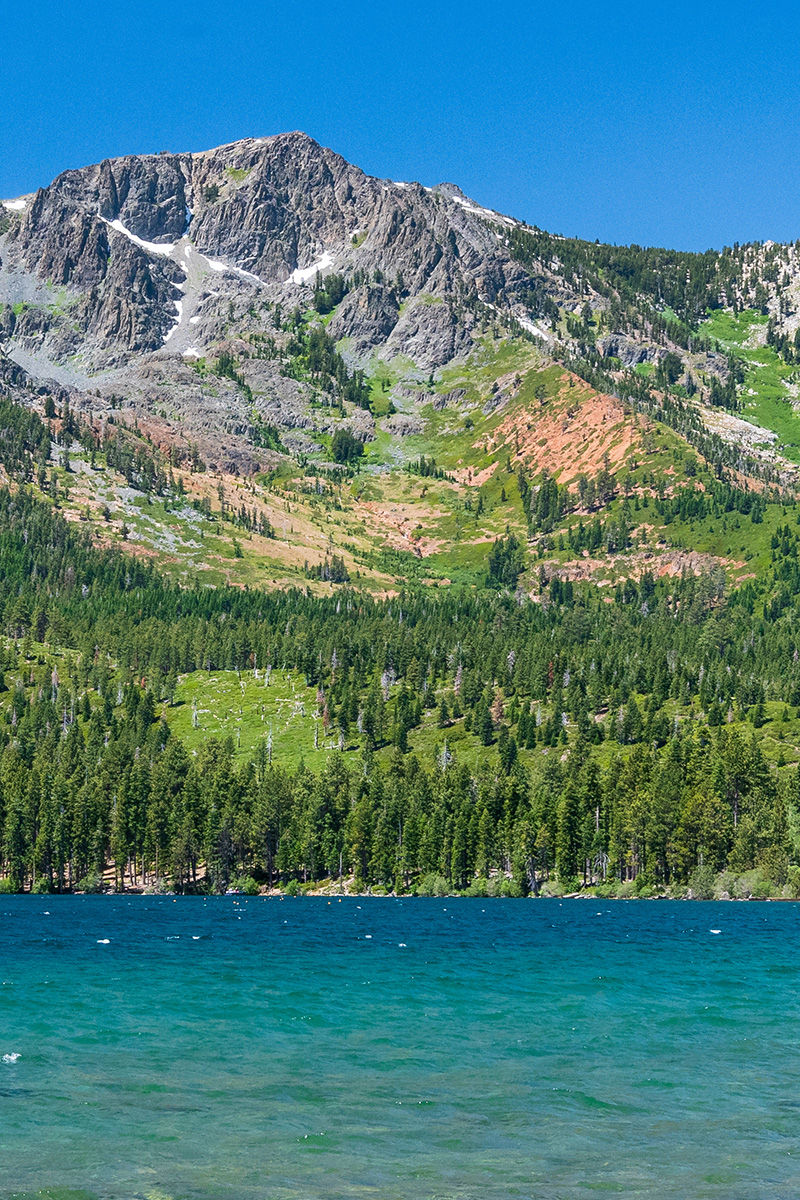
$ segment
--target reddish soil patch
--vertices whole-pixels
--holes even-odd
[[[544,564],[549,576],[576,582],[593,582],[599,585],[607,585],[613,581],[627,578],[638,580],[647,572],[656,577],[676,577],[686,572],[699,576],[707,574],[715,567],[741,569],[746,563],[715,556],[707,553],[674,549],[644,550],[628,554],[616,555],[601,559],[588,557],[562,564],[547,559]]]
[[[628,413],[618,399],[595,391],[577,377],[568,375],[574,386],[565,383],[556,399],[549,400],[539,412],[533,406],[510,413],[499,425],[493,435],[494,445],[514,446],[513,461],[527,464],[537,473],[546,468],[563,483],[574,482],[582,472],[591,478],[598,474],[607,460],[611,472],[629,462],[642,443],[642,434],[649,426],[645,418]]]
[[[362,501],[358,506],[363,512],[364,522],[371,534],[379,538],[390,547],[397,550],[410,551],[421,559],[442,550],[444,543],[440,540],[424,536],[418,528],[420,514],[419,510],[410,505],[392,504],[373,501]],[[443,515],[435,510],[428,510],[426,515]]]
[[[478,471],[470,467],[464,468],[459,468],[451,473],[459,483],[479,487],[483,486],[494,473],[498,465],[496,461]]]

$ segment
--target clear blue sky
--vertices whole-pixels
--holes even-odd
[[[0,196],[11,197],[44,185],[62,170],[124,153],[201,149],[240,138],[301,128],[373,174],[431,184],[452,180],[482,203],[565,235],[696,249],[755,239],[800,239],[800,7],[786,2],[621,3],[495,0],[472,3],[288,0],[284,4],[198,0],[191,4],[81,0],[75,5],[32,1],[4,6],[0,115]]]

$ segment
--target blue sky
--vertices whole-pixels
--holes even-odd
[[[452,180],[481,202],[556,232],[604,240],[697,249],[756,239],[800,239],[800,8],[784,3],[583,3],[520,3],[513,0],[449,3],[402,0],[392,6],[360,0],[276,4],[198,0],[190,6],[82,0],[76,6],[32,1],[5,7],[0,98],[0,196],[14,196],[49,182],[59,171],[123,153],[202,149],[241,137],[302,129],[373,174],[429,184]]]

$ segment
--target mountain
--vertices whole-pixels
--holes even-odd
[[[797,245],[744,246],[703,254],[603,245],[554,236],[474,203],[451,183],[432,188],[372,178],[300,132],[240,141],[205,153],[130,156],[67,172],[35,194],[3,202],[0,226],[0,379],[9,394],[85,425],[98,445],[112,446],[105,475],[84,467],[75,443],[65,499],[106,540],[121,540],[185,578],[200,570],[210,580],[294,580],[313,569],[328,577],[333,554],[345,565],[337,571],[382,589],[401,577],[480,580],[487,541],[509,532],[547,552],[557,549],[553,520],[536,530],[522,496],[548,471],[563,489],[562,510],[593,517],[625,496],[704,487],[704,472],[758,489],[794,489],[800,441],[793,433],[800,317]],[[691,544],[648,522],[635,553],[590,567],[583,553],[550,559],[547,569],[574,578],[640,573],[645,561],[669,572],[713,566],[744,573],[748,559],[709,528]],[[233,553],[229,539],[197,539],[197,511],[242,515],[246,538]],[[188,499],[166,513],[152,511],[152,480],[162,495],[168,469]],[[311,494],[313,488],[336,492],[336,521]],[[342,492],[341,473],[358,478]],[[147,513],[136,496],[145,486]]]
[[[286,317],[318,309],[349,371],[392,372],[395,408],[419,410],[407,391],[471,356],[491,328],[530,341],[544,357],[570,366],[585,377],[584,364],[605,370],[607,389],[625,397],[624,375],[632,369],[661,371],[669,386],[681,382],[699,399],[732,402],[730,357],[697,326],[708,311],[752,307],[769,315],[770,335],[795,348],[800,288],[796,246],[737,247],[719,254],[696,255],[604,246],[555,237],[482,207],[449,183],[433,188],[372,178],[300,132],[240,141],[204,153],[130,156],[67,172],[34,195],[3,202],[0,230],[0,346],[37,383],[55,382],[70,392],[72,406],[103,422],[116,409],[163,445],[196,446],[206,461],[246,474],[271,460],[256,453],[263,423],[292,433],[287,446],[314,455],[334,430],[329,414],[320,413],[318,380],[290,364],[292,340]],[[371,441],[379,430],[366,408],[345,404],[341,414],[360,441]],[[204,377],[203,366],[232,355],[240,379]]]
[[[3,202],[0,230],[0,380],[16,398],[48,397],[87,426],[125,475],[115,484],[82,469],[67,495],[85,502],[84,517],[106,513],[101,536],[124,534],[129,545],[183,570],[217,572],[193,535],[193,516],[174,520],[171,534],[151,512],[143,522],[127,485],[143,483],[137,461],[155,455],[149,480],[175,469],[194,503],[210,508],[208,473],[216,475],[219,511],[247,509],[249,527],[279,534],[241,555],[291,579],[305,563],[322,570],[333,552],[375,586],[409,572],[397,553],[424,560],[432,578],[470,577],[487,536],[535,534],[521,494],[546,470],[574,497],[582,477],[591,482],[594,504],[561,504],[591,514],[603,508],[593,484],[603,472],[609,501],[622,489],[672,488],[686,470],[702,488],[702,472],[793,490],[798,449],[791,436],[800,317],[797,246],[745,246],[702,255],[583,242],[551,235],[480,206],[451,183],[433,187],[374,179],[300,132],[240,141],[203,153],[123,157],[65,173],[37,194]],[[333,530],[307,498],[309,472],[335,479],[348,459],[360,482],[350,487]],[[707,563],[700,545],[650,547],[664,570]],[[285,509],[294,499],[298,521],[287,522],[274,502],[276,477]],[[410,495],[407,473],[434,479]],[[556,569],[582,578],[588,567],[581,561]],[[224,578],[241,577],[245,563],[223,564]]]
[[[234,386],[211,401],[191,365],[231,341],[238,350],[280,325],[275,311],[307,304],[317,276],[342,275],[351,285],[330,326],[333,336],[351,340],[350,359],[363,363],[379,348],[385,357],[406,356],[427,374],[470,348],[473,317],[464,307],[472,297],[509,306],[522,289],[527,272],[514,261],[481,212],[452,187],[433,190],[373,179],[300,133],[243,141],[202,154],[130,157],[63,174],[47,188],[5,206],[0,297],[5,303],[1,333],[11,355],[35,377],[56,380],[80,394],[92,391],[91,412],[103,413],[96,400],[121,393],[139,416],[151,417],[155,393],[177,411],[170,427],[187,427],[200,434],[231,438],[241,454],[251,432],[251,413]],[[311,389],[286,380],[275,364],[262,360],[247,373],[257,404],[284,425],[305,424]]]
[[[34,195],[3,201],[0,218],[0,889],[202,888],[319,886],[516,895],[594,886],[607,894],[800,895],[800,506],[800,290],[797,245],[744,245],[701,254],[564,239],[483,207],[449,183],[432,188],[371,178],[303,133],[237,142],[205,153],[126,157],[65,173]]]

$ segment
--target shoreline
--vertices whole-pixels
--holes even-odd
[[[503,873],[473,879],[467,888],[456,889],[442,874],[424,874],[399,891],[379,885],[359,887],[355,875],[349,874],[304,882],[292,878],[284,884],[268,884],[245,872],[232,875],[224,892],[213,889],[205,869],[201,869],[193,885],[175,888],[167,878],[140,876],[119,887],[112,871],[108,870],[59,891],[42,887],[43,876],[20,891],[11,891],[8,876],[0,877],[0,895],[20,894],[41,896],[74,895],[133,896],[244,896],[248,898],[297,898],[305,896],[326,899],[394,899],[427,898],[441,900],[474,899],[577,900],[597,902],[611,900],[754,902],[800,902],[800,868],[790,866],[783,878],[773,879],[760,867],[736,873],[724,870],[715,874],[702,868],[691,874],[686,882],[657,886],[644,880],[606,881],[575,887],[577,880],[573,877],[560,885],[557,878],[537,880],[535,888],[525,891],[519,881]]]
[[[440,900],[521,901],[562,901],[701,903],[800,903],[800,897],[780,895],[768,896],[747,895],[743,896],[720,895],[708,896],[658,894],[654,895],[606,895],[590,891],[519,895],[483,895],[461,891],[445,892],[435,895],[413,892],[332,891],[323,889],[310,889],[291,892],[273,888],[250,892],[238,889],[231,889],[224,892],[178,891],[163,889],[132,888],[116,890],[92,890],[66,889],[62,891],[42,892],[30,890],[0,893],[4,898],[19,897],[50,900],[69,897],[128,898],[132,897],[174,899],[221,899],[230,898],[288,900],[319,899],[332,900]]]

